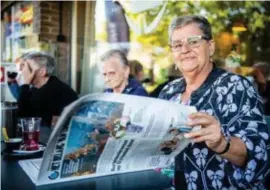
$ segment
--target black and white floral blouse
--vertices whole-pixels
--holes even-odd
[[[268,167],[269,160],[266,148],[269,143],[269,137],[266,123],[263,118],[263,111],[262,100],[250,82],[244,77],[229,73],[222,69],[214,67],[206,80],[199,89],[192,93],[189,105],[195,106],[198,111],[207,113],[214,116],[220,123],[225,136],[235,136],[241,138],[245,144],[247,149],[248,157],[247,163],[245,167],[239,167],[227,161],[227,160],[216,154],[203,143],[197,143],[191,144],[181,153],[175,158],[175,170],[184,171],[187,187],[189,190],[202,189],[219,189],[223,190],[246,189],[259,190],[264,189],[263,183],[264,175]],[[159,98],[177,102],[180,103],[181,95],[185,90],[186,84],[184,78],[180,78],[168,84],[160,93]]]

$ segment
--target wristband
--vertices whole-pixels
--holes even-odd
[[[227,140],[227,142],[226,146],[224,150],[220,152],[216,152],[217,154],[221,155],[227,152],[228,152],[228,151],[230,147],[230,140]]]

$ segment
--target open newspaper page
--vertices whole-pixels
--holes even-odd
[[[19,161],[19,164],[29,177],[34,184],[38,183],[37,182],[38,172],[39,174],[42,159],[41,158],[39,159],[22,160]]]
[[[61,182],[120,173],[153,169],[170,166],[173,161],[175,156],[188,145],[189,141],[183,137],[183,132],[188,132],[191,128],[185,126],[189,114],[196,112],[195,107],[185,106],[162,100],[136,96],[105,93],[107,94],[96,94],[83,97],[66,108],[59,119],[51,136],[43,158],[37,181],[37,185]]]

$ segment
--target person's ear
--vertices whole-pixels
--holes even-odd
[[[128,79],[129,77],[130,71],[130,67],[128,66],[127,65],[124,69],[125,74],[125,78]]]
[[[43,77],[45,77],[47,74],[46,68],[44,67],[42,67],[39,72],[41,73],[39,74]]]
[[[215,41],[214,40],[210,40],[209,43],[209,52],[211,58],[214,54],[215,52]]]

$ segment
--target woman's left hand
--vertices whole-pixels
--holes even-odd
[[[225,138],[221,131],[221,127],[219,122],[212,116],[206,113],[197,112],[190,115],[189,116],[189,120],[187,124],[187,125],[192,127],[200,125],[202,128],[199,130],[190,132],[183,135],[187,138],[191,138],[195,142],[205,142],[208,147],[209,148],[216,152],[222,152],[226,146],[227,143]]]

